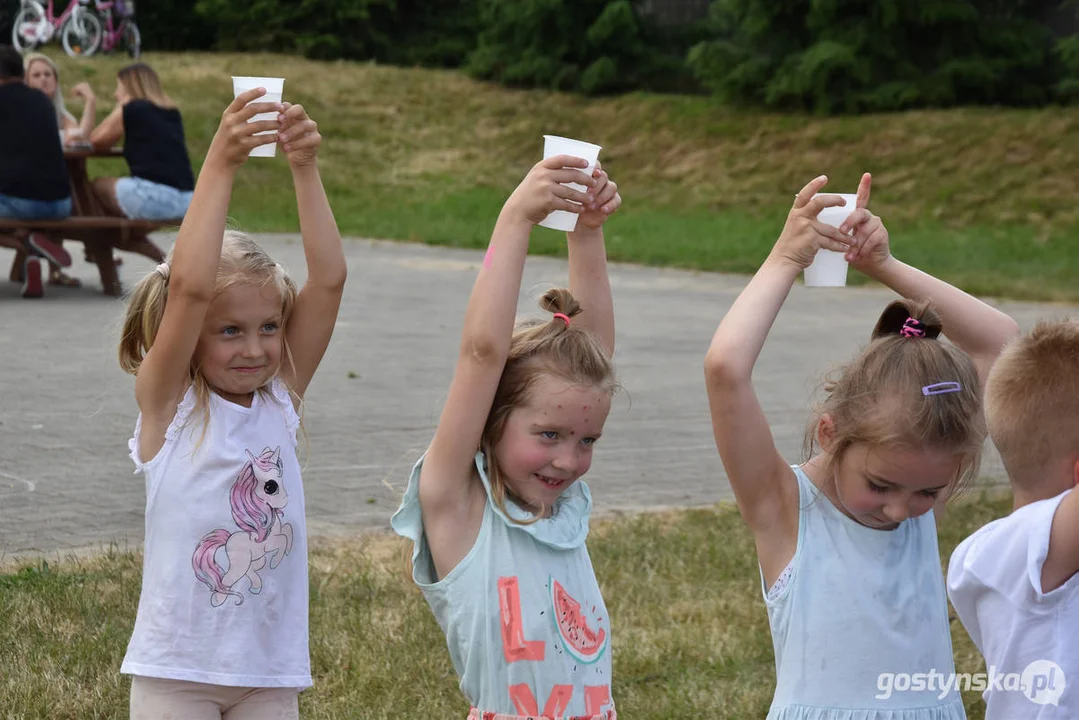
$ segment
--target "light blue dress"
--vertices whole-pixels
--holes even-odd
[[[529,524],[514,523],[509,516],[530,521],[534,515],[506,499],[507,517],[492,500],[483,452],[475,454],[475,465],[488,496],[481,527],[473,548],[445,578],[437,578],[423,527],[418,492],[422,459],[414,467],[403,501],[390,523],[397,533],[413,540],[413,576],[445,634],[450,655],[460,679],[460,689],[477,710],[509,715],[602,716],[614,709],[611,693],[611,643],[609,619],[585,544],[593,501],[586,483],[579,481],[565,491],[556,503],[551,516]]]
[[[954,684],[954,667],[944,583],[933,512],[903,522],[893,531],[874,530],[857,523],[837,509],[799,467],[793,467],[799,487],[800,505],[797,548],[790,564],[770,591],[764,588],[775,653],[777,682],[768,720],[965,720],[964,707]]]

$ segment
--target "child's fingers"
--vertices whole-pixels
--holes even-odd
[[[282,144],[286,152],[291,152],[297,150],[314,147],[318,146],[321,142],[321,136],[317,133],[314,133],[305,135],[294,140],[282,140]]]
[[[843,246],[841,251],[846,252],[850,247],[852,243],[852,238],[835,227],[813,219],[810,224],[820,238],[822,242],[826,241]],[[834,246],[827,249],[837,249]]]
[[[811,181],[803,187],[796,196],[793,207],[796,209],[804,209],[816,193],[829,181],[825,175],[821,175]]]
[[[290,126],[280,132],[280,137],[283,142],[293,138],[298,139],[306,135],[313,134],[317,134],[317,123],[312,120],[308,119]]]
[[[287,120],[297,121],[306,118],[307,116],[306,112],[303,106],[299,104],[288,104],[290,105],[283,110],[283,114],[285,115]]]
[[[840,231],[844,233],[849,233],[852,228],[857,228],[875,216],[872,213],[863,207],[859,207],[850,214],[839,227]]]
[[[549,210],[562,210],[579,214],[584,210],[584,206],[582,204],[575,202],[556,196],[551,199],[549,206]]]
[[[621,206],[622,202],[621,196],[616,192],[612,199],[601,206],[601,210],[606,214],[610,214],[616,211]]]
[[[571,200],[577,203],[584,204],[589,202],[587,194],[561,184],[556,184],[551,191],[555,196],[559,198]]]
[[[556,155],[545,159],[538,164],[542,167],[556,170],[564,168],[587,168],[588,163],[585,159],[568,155]]]
[[[863,174],[858,186],[856,208],[864,208],[868,207],[871,192],[872,176],[869,172]]]
[[[240,111],[246,105],[266,93],[265,88],[253,88],[237,95],[226,109],[224,113],[235,113]]]
[[[824,209],[828,207],[834,207],[845,206],[845,201],[840,195],[832,194],[820,194],[810,200],[805,206],[805,212],[815,218]]]
[[[232,129],[232,133],[234,137],[242,137],[249,136],[268,131],[273,133],[276,138],[278,128],[277,121],[267,120],[265,121],[255,121],[236,125]]]
[[[566,183],[570,182],[575,183],[589,187],[594,187],[597,181],[582,171],[569,168],[562,168],[550,173],[550,178],[558,183]]]
[[[593,172],[594,185],[589,189],[589,194],[597,199],[604,191],[609,182],[609,178],[605,172],[600,171],[596,172]]]
[[[237,111],[234,116],[237,121],[246,121],[258,114],[279,112],[281,107],[281,103],[262,102],[258,103],[251,103]]]
[[[277,142],[276,134],[268,133],[264,135],[254,135],[241,139],[241,144],[249,149],[264,145],[272,144]]]
[[[612,181],[606,183],[604,187],[596,192],[595,196],[594,205],[597,207],[602,207],[613,199],[617,194],[618,187],[616,183]]]

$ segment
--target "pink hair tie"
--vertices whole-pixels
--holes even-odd
[[[570,317],[563,313],[554,313],[552,317],[563,320],[567,328],[570,324]]]
[[[908,317],[899,333],[904,337],[910,338],[917,337],[922,338],[926,337],[925,325],[920,321],[912,317]]]

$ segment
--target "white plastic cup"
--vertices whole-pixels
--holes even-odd
[[[252,102],[265,102],[278,103],[282,102],[284,78],[250,77],[244,77],[232,77],[235,97],[246,91],[261,87],[266,89],[266,94]],[[249,157],[274,157],[276,153],[277,142],[254,147],[249,153]],[[251,118],[250,122],[276,119],[278,112],[256,114]],[[264,131],[257,134],[262,136],[276,131]]]
[[[811,265],[804,270],[804,282],[807,287],[845,287],[847,278],[848,264],[844,253],[820,248]],[[825,208],[817,216],[819,221],[838,228],[856,208],[857,194],[838,194],[845,201],[845,205]],[[836,194],[838,193],[821,193],[825,194]]]
[[[590,164],[581,171],[590,176],[595,168],[601,147],[590,143],[551,135],[544,135],[544,159],[558,155],[567,155],[585,159]],[[568,232],[574,232],[579,214],[567,211],[557,210],[550,213],[539,225],[548,228]],[[580,192],[586,192],[587,187],[576,183],[564,183],[562,184]]]

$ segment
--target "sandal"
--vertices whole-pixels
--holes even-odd
[[[48,283],[50,285],[60,286],[72,288],[78,288],[82,287],[81,281],[77,278],[67,275],[56,268],[52,268],[50,272]]]

